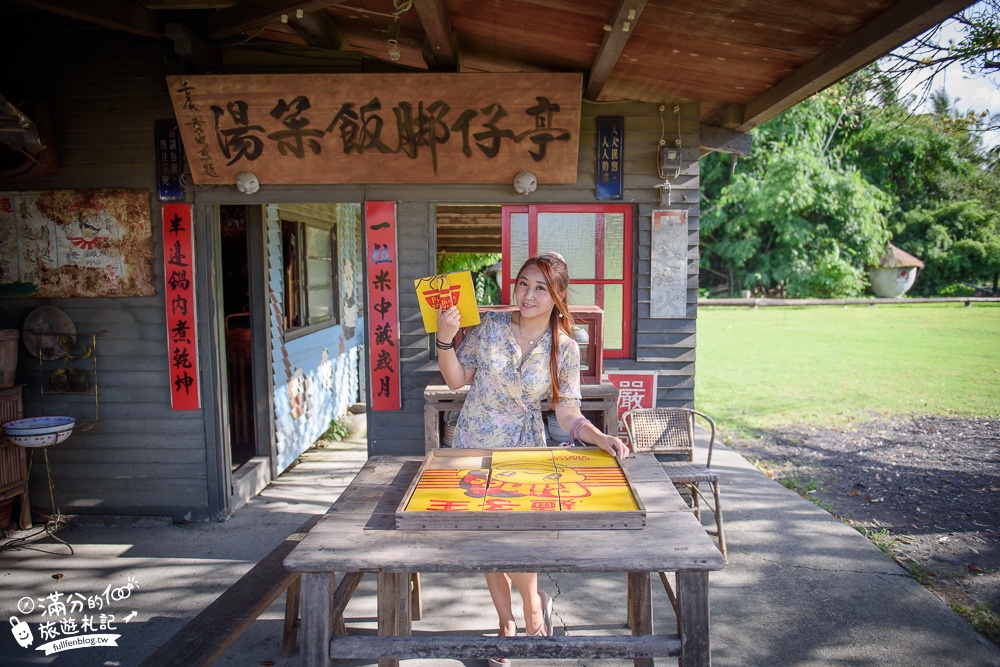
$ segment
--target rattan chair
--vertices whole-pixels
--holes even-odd
[[[723,527],[723,518],[720,504],[719,481],[718,474],[710,468],[716,430],[714,421],[707,415],[694,409],[658,407],[633,409],[621,417],[629,439],[629,447],[636,452],[648,451],[654,452],[671,481],[679,488],[688,492],[692,509],[700,521],[702,502],[713,513],[715,521],[714,529],[706,529],[709,534],[717,538],[720,551],[728,559]],[[710,428],[710,434],[705,465],[694,464],[695,423],[696,417],[704,420]],[[708,499],[700,488],[702,484],[710,485],[712,500]]]

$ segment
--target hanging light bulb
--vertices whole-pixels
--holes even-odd
[[[398,46],[399,32],[399,26],[397,20],[398,17],[394,17],[393,23],[388,26],[387,50],[390,60],[397,61],[401,58],[401,53]]]
[[[393,22],[388,26],[387,45],[387,52],[391,61],[398,61],[402,55],[398,45],[400,31],[398,23],[398,19],[400,15],[411,8],[412,4],[412,0],[393,0]]]

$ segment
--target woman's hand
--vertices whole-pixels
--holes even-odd
[[[629,453],[629,448],[623,441],[616,436],[601,434],[601,436],[596,444],[601,449],[618,458],[623,459],[627,457]]]
[[[439,309],[438,314],[438,325],[437,340],[445,344],[452,343],[460,328],[460,313],[457,307],[453,306],[443,311]]]

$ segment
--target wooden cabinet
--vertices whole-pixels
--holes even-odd
[[[24,529],[30,528],[30,511],[27,500],[27,472],[26,449],[0,438],[0,503],[21,495],[20,527]],[[13,387],[0,390],[0,424],[23,417],[23,409],[22,384]]]
[[[441,447],[441,415],[446,412],[460,410],[468,393],[468,386],[453,390],[444,385],[428,385],[424,392],[425,403],[424,414],[425,438],[425,453]],[[617,402],[618,390],[611,382],[605,380],[598,384],[581,384],[582,403],[580,410],[604,432],[613,434],[617,432],[618,422]],[[546,401],[541,403],[542,412],[552,409],[551,402]]]

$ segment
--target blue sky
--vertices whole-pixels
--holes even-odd
[[[986,111],[996,114],[1000,113],[1000,74],[996,73],[983,76],[973,76],[963,72],[960,65],[952,65],[935,77],[932,83],[931,91],[944,87],[948,94],[952,98],[954,106],[962,113],[972,110],[979,112]],[[912,77],[903,83],[901,91],[904,95],[911,93],[919,95],[922,91],[922,83],[926,75]],[[943,26],[943,41],[950,39],[961,40],[961,33],[954,22],[948,20]],[[983,137],[985,147],[1000,145],[1000,133],[992,132]],[[928,111],[927,107],[920,111]]]

